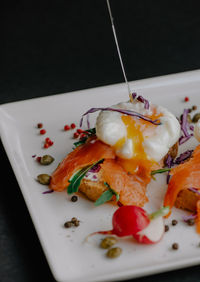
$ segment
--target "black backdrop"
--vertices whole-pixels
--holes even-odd
[[[28,1],[7,1],[1,9],[0,19],[1,29],[1,41],[0,48],[1,52],[0,73],[0,103],[4,103],[65,92],[121,82],[123,78],[117,54],[105,0],[87,0],[43,1],[39,3]],[[133,80],[196,69],[200,68],[200,5],[198,0],[183,1],[117,0],[110,0],[122,54],[128,79]],[[32,282],[38,279],[45,281],[54,281],[44,256],[42,250],[14,175],[3,148],[1,146],[2,178],[0,204],[0,282]],[[185,269],[138,279],[134,280],[139,282],[156,281],[199,281],[200,268],[197,266]]]

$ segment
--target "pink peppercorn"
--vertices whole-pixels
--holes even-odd
[[[43,135],[47,132],[46,131],[45,129],[41,129],[40,132],[41,135]]]
[[[65,125],[64,128],[65,132],[66,131],[70,130],[70,126],[69,125]]]
[[[74,138],[78,138],[79,137],[79,133],[77,132],[74,133]]]
[[[81,129],[77,129],[77,131],[79,134],[85,132]]]
[[[76,127],[75,123],[72,123],[71,126],[72,130],[73,129]]]
[[[186,96],[184,100],[186,102],[190,101],[189,100],[189,97]]]

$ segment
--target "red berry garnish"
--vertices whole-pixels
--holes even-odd
[[[71,126],[72,130],[73,129],[76,127],[75,123],[72,123]]]
[[[184,100],[186,101],[184,102],[188,102],[189,101],[189,97],[186,96]]]
[[[45,129],[41,129],[40,132],[41,135],[43,135],[47,132],[46,131]]]
[[[79,137],[79,133],[77,132],[74,133],[74,138],[78,138]]]
[[[51,140],[50,139],[48,136],[45,140],[46,144],[47,143]]]
[[[50,140],[48,143],[50,147],[51,146],[55,143],[54,142]]]
[[[42,128],[43,126],[43,124],[42,123],[38,123],[37,126],[38,128]]]
[[[66,131],[70,130],[70,126],[69,125],[65,125],[64,128],[65,132]]]
[[[47,144],[46,142],[44,145],[44,148],[48,148],[49,146],[48,142]]]
[[[77,129],[77,131],[79,134],[85,132],[81,129]]]

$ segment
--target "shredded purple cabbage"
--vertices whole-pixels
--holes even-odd
[[[171,156],[172,155],[168,155],[166,161],[165,159],[165,164],[168,168],[172,168],[171,167],[173,164],[173,160]]]
[[[137,97],[137,100],[143,103],[144,103],[145,100],[141,95]]]
[[[185,137],[191,136],[190,135],[188,131],[188,127],[189,127],[188,125],[187,116],[189,112],[189,109],[184,109],[184,111],[180,122],[181,126],[181,130],[183,131]]]
[[[194,131],[194,126],[193,125],[189,125],[191,126],[189,127],[191,131]]]
[[[90,124],[89,117],[89,113],[87,116],[87,126],[89,130],[90,128]]]
[[[173,160],[171,156],[172,155],[168,155],[166,160],[165,161],[165,165],[169,168],[171,168],[174,164]],[[171,177],[170,174],[170,171],[167,172],[166,182],[168,185]]]
[[[191,214],[187,216],[182,216],[182,218],[184,222],[188,222],[188,220],[193,219],[194,219],[198,216],[195,214]]]
[[[136,93],[132,93],[132,99],[134,100],[136,98],[137,94]]]
[[[188,150],[184,152],[185,153],[180,154],[180,156],[176,158],[175,163],[176,164],[181,164],[182,163],[189,158],[190,158],[193,152],[193,150]]]
[[[143,103],[144,103],[144,107],[145,109],[149,109],[149,101],[144,98],[140,95],[140,96],[137,97],[137,100]]]
[[[46,194],[53,193],[55,191],[53,190],[48,190],[46,191],[45,191],[41,194]]]
[[[170,168],[175,165],[178,165],[182,163],[189,158],[190,158],[193,152],[193,150],[188,150],[184,152],[185,153],[180,154],[180,156],[175,159],[175,162],[169,154],[167,158],[167,160],[166,158],[165,165],[169,168]],[[170,180],[171,176],[170,175],[170,171],[168,171],[167,176],[167,180],[166,178],[167,184],[168,184]]]
[[[194,126],[193,125],[189,125],[187,118],[189,111],[189,109],[184,109],[184,111],[180,119],[181,131],[182,129],[183,134],[179,139],[179,145],[180,145],[188,141],[193,135],[194,134],[191,134],[187,131],[189,130],[193,131],[194,130]]]
[[[179,139],[179,145],[181,145],[189,140],[193,135],[193,134],[188,135],[190,136],[181,136]]]
[[[200,197],[200,191],[196,188],[192,187],[187,189],[199,195]]]
[[[98,173],[99,172],[101,168],[100,164],[97,164],[93,166],[88,172],[94,173]]]
[[[128,115],[137,117],[138,118],[142,119],[151,123],[155,125],[160,125],[161,123],[158,119],[154,120],[151,119],[145,116],[134,111],[129,110],[125,110],[121,109],[106,107],[108,108],[92,108],[82,115],[82,117],[80,121],[80,127],[82,127],[84,115],[85,116],[91,113],[93,113],[99,111],[113,111]]]
[[[145,103],[144,107],[145,109],[149,109],[150,105],[149,106],[149,101],[145,99]]]

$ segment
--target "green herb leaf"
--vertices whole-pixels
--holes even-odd
[[[151,171],[151,176],[156,174],[166,172],[171,170],[171,168],[163,168],[165,169],[160,169]]]
[[[80,140],[72,144],[75,146],[75,148],[83,144],[85,144],[85,143],[88,138],[86,137],[84,138],[83,138]]]
[[[107,190],[103,193],[102,194],[96,201],[94,204],[96,206],[98,206],[106,202],[111,200],[113,196],[113,193],[111,189],[110,189],[108,190]]]
[[[107,190],[103,193],[102,194],[96,201],[94,204],[96,206],[98,206],[104,204],[106,202],[111,200],[114,194],[116,196],[116,200],[119,201],[119,194],[113,190],[107,182],[104,182],[104,185],[108,187],[109,189]]]
[[[89,170],[94,166],[102,162],[103,162],[104,159],[102,159],[97,162],[91,165],[85,167],[80,170],[73,175],[69,181],[70,184],[69,185],[67,188],[67,193],[70,194],[77,192],[81,183],[81,181]]]
[[[87,137],[85,137],[78,141],[72,144],[75,146],[75,148],[81,145],[85,144],[86,140],[87,142],[88,137],[89,137],[96,134],[96,128],[90,128],[92,129],[85,130],[84,133],[87,134]]]
[[[97,134],[96,133],[96,128],[90,128],[92,129],[85,130],[85,132],[90,134],[91,135]]]

